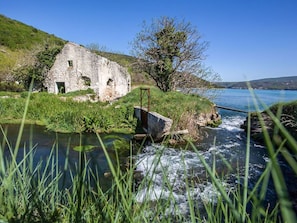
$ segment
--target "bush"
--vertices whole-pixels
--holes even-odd
[[[18,92],[23,92],[25,90],[23,85],[15,83],[16,82],[0,82],[0,91]]]

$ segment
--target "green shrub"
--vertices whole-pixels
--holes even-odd
[[[25,90],[23,85],[15,83],[16,82],[0,82],[0,91],[18,92],[21,92]]]
[[[37,45],[42,45],[46,42],[52,44],[63,45],[65,41],[61,40],[61,39],[49,34],[39,30],[35,28],[24,24],[15,20],[10,19],[0,14],[0,27],[1,25],[0,34],[0,44],[8,47],[13,50],[22,49],[31,49]]]

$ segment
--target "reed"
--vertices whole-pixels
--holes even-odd
[[[79,150],[79,158],[75,169],[70,169],[67,157],[63,168],[58,169],[59,155],[58,144],[54,144],[50,153],[46,160],[42,160],[36,164],[35,153],[38,148],[34,145],[21,145],[20,140],[27,115],[31,94],[28,94],[20,127],[18,140],[14,148],[10,143],[5,129],[0,126],[2,138],[0,153],[0,222],[294,222],[296,218],[283,176],[277,157],[282,155],[297,175],[297,161],[284,146],[286,141],[295,146],[292,150],[296,153],[296,142],[279,122],[277,117],[271,114],[278,128],[286,137],[282,143],[276,147],[270,137],[264,132],[270,159],[265,169],[252,190],[248,189],[249,176],[250,142],[250,133],[248,132],[244,175],[242,183],[231,189],[226,187],[224,183],[224,176],[217,175],[217,168],[214,161],[212,166],[206,162],[200,150],[190,141],[186,147],[194,152],[203,165],[207,175],[216,191],[216,201],[210,201],[196,200],[193,196],[193,190],[194,182],[188,177],[184,178],[187,201],[186,205],[188,209],[186,213],[178,207],[178,198],[174,194],[176,188],[172,187],[174,183],[169,177],[167,168],[162,161],[162,157],[166,151],[165,146],[160,146],[152,163],[142,180],[134,181],[136,164],[133,158],[133,145],[130,144],[128,164],[125,169],[121,168],[120,155],[116,151],[116,163],[112,160],[105,145],[98,132],[97,134],[98,142],[105,154],[111,174],[111,185],[107,192],[103,190],[100,183],[100,175],[98,170],[92,169],[86,155],[87,151]],[[278,196],[276,207],[270,207],[263,204],[267,191],[268,181],[271,176]],[[156,171],[164,176],[160,179],[160,192],[155,191],[154,184]],[[184,167],[183,174],[187,176],[186,163],[183,154],[180,161]],[[70,178],[71,186],[66,188],[64,183],[66,175]],[[225,162],[227,167],[231,170],[231,166],[223,157],[213,156],[213,160],[220,158]],[[138,191],[146,192],[140,199]],[[24,151],[21,155],[19,147],[25,147]],[[166,193],[166,199],[159,196]],[[238,171],[238,183],[241,177]],[[85,146],[82,141],[80,147]],[[72,149],[69,144],[68,150]]]

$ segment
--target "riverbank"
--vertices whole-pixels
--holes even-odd
[[[230,111],[221,111],[223,124],[216,128],[205,128],[207,135],[206,139],[194,145],[189,143],[185,149],[172,148],[163,143],[149,145],[139,149],[139,153],[135,154],[132,145],[126,152],[131,155],[125,160],[130,164],[124,166],[124,171],[120,171],[119,164],[119,154],[111,146],[112,140],[108,137],[104,139],[104,134],[87,134],[90,138],[81,138],[84,134],[71,134],[71,141],[67,138],[61,138],[68,134],[53,134],[50,141],[46,130],[45,137],[38,137],[45,141],[41,142],[34,141],[36,134],[40,134],[41,128],[34,132],[24,129],[24,134],[29,134],[27,143],[20,142],[18,147],[6,142],[7,136],[3,137],[1,145],[7,144],[5,149],[7,156],[1,156],[0,161],[6,165],[0,165],[1,192],[0,219],[6,222],[15,221],[26,222],[140,222],[148,219],[152,222],[224,222],[227,218],[229,222],[292,222],[296,217],[292,215],[290,203],[293,197],[281,196],[289,190],[282,184],[280,172],[274,172],[278,165],[286,166],[285,178],[293,179],[297,174],[288,175],[287,169],[296,169],[296,164],[290,165],[282,161],[274,163],[272,159],[276,153],[268,155],[267,150],[253,142],[249,142],[240,126],[245,118],[243,114]],[[244,109],[248,105],[242,102],[250,93],[240,94],[237,90],[231,94],[229,90],[216,100],[217,104]],[[91,151],[77,152],[74,148],[82,143],[97,146]],[[107,192],[101,188],[108,170],[110,183]],[[69,188],[65,190],[60,189],[60,183],[64,184],[66,177],[70,177]],[[134,180],[135,175],[140,175],[140,181],[136,184]],[[16,132],[12,139],[16,140],[21,135]],[[291,181],[286,186],[295,188]],[[279,190],[275,192],[274,185],[278,186]],[[273,175],[273,181],[266,182]],[[20,148],[17,153],[14,148]],[[228,104],[224,101],[237,104]]]
[[[254,112],[250,114],[250,121],[251,121],[250,125],[251,137],[264,145],[266,140],[264,131],[266,132],[275,144],[279,146],[284,143],[284,139],[288,140],[288,135],[294,139],[288,141],[285,145],[291,148],[295,148],[296,144],[296,141],[292,140],[297,138],[297,100],[289,102],[283,102],[275,104],[261,112]],[[248,117],[241,127],[247,132],[248,126]]]
[[[135,133],[137,125],[137,120],[134,116],[134,106],[140,106],[140,88],[135,88],[127,95],[115,101],[109,102],[93,102],[89,100],[76,100],[87,94],[90,98],[93,92],[87,91],[79,92],[68,94],[57,95],[40,92],[31,94],[29,100],[25,122],[43,125],[49,130],[57,132],[69,133],[74,132],[78,133],[83,132],[89,132],[106,133],[110,132]],[[151,86],[150,103],[150,110],[157,112],[173,120],[173,126],[172,131],[188,129],[191,136],[197,137],[197,130],[199,126],[203,126],[210,125],[214,126],[220,124],[220,119],[212,102],[204,98],[197,95],[188,95],[178,92],[171,92],[165,93]],[[0,96],[0,123],[21,123],[28,98],[28,93],[10,93],[2,92]]]

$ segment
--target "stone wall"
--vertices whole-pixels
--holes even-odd
[[[53,66],[49,72],[45,81],[45,86],[49,93],[65,93],[80,90],[84,90],[89,88],[93,89],[101,101],[109,101],[125,95],[131,90],[131,79],[130,75],[126,69],[115,62],[109,60],[96,54],[81,46],[73,43],[67,43],[62,50],[57,56]]]
[[[221,122],[221,118],[214,105],[209,112],[205,113],[192,113],[184,112],[177,123],[175,125],[173,130],[172,128],[173,120],[169,118],[163,116],[155,112],[149,112],[147,118],[147,123],[148,125],[146,130],[147,134],[149,134],[155,139],[159,139],[166,135],[171,134],[189,134],[193,140],[202,139],[204,136],[200,130],[206,126],[210,126],[214,127],[218,126]],[[141,111],[147,112],[146,108],[141,108],[135,105],[134,109],[134,113],[138,120],[144,120],[141,116]],[[146,123],[142,123],[143,127]]]
[[[135,106],[134,109],[134,113],[138,120],[143,120],[143,118],[141,116],[141,110],[148,115],[147,116],[147,129],[145,129],[147,134],[151,135],[153,139],[158,139],[162,138],[165,134],[170,132],[173,121],[170,119],[159,114],[155,112],[146,112],[148,111],[144,108],[141,108],[137,106]]]

